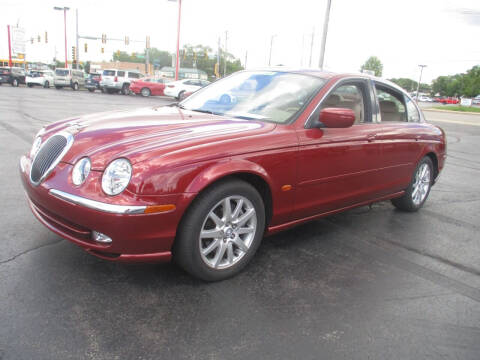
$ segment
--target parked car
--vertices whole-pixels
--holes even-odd
[[[472,101],[473,104],[478,105],[480,104],[480,95],[477,95]]]
[[[0,85],[4,83],[7,83],[15,87],[17,87],[21,84],[25,84],[25,80],[26,76],[25,70],[19,67],[0,67]]]
[[[85,85],[85,81],[84,72],[81,70],[72,69],[64,68],[58,68],[55,70],[54,81],[54,85],[56,89],[61,89],[64,87],[70,87],[74,90],[77,90]]]
[[[264,235],[274,233],[307,221],[355,207],[390,199],[395,207],[413,213],[421,208],[444,165],[446,156],[445,133],[438,127],[428,123],[414,101],[399,87],[390,82],[366,75],[342,75],[311,70],[269,70],[241,71],[196,92],[179,104],[92,115],[47,124],[36,136],[31,149],[20,161],[21,177],[32,212],[49,229],[103,259],[120,262],[169,261],[172,257],[190,274],[209,281],[225,279],[239,272],[253,257]],[[248,81],[250,94],[227,104],[220,101],[221,95],[242,87]]]
[[[130,91],[135,94],[139,94],[145,97],[152,96],[163,96],[164,92],[165,84],[169,82],[167,79],[162,78],[158,79],[150,78],[145,78],[133,81],[132,81],[129,87]]]
[[[428,96],[422,95],[420,95],[418,100],[421,102],[433,102],[433,99]]]
[[[98,89],[98,90],[102,89],[100,87],[101,75],[98,73],[90,73],[85,81],[85,89],[86,87],[88,91],[93,92]]]
[[[454,97],[440,97],[436,99],[436,103],[437,102],[444,104],[457,104],[461,101],[458,98]]]
[[[131,82],[144,77],[141,73],[137,71],[131,71],[112,69],[103,70],[103,72],[101,77],[100,86],[103,92],[112,93],[118,93],[120,92],[125,95],[129,95],[129,87]]]
[[[45,88],[51,87],[49,86],[54,84],[54,74],[52,70],[35,70],[29,72],[26,77],[26,83],[28,87],[39,86],[41,86]]]
[[[167,96],[174,97],[178,100],[181,99],[184,93],[188,92],[192,93],[211,83],[205,80],[195,79],[184,79],[168,83],[163,93]]]

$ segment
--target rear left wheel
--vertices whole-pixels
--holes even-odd
[[[49,88],[50,87],[48,79],[46,82],[45,80],[44,87],[45,88]]]
[[[428,197],[434,178],[434,169],[432,161],[427,155],[418,164],[414,172],[411,182],[402,197],[391,200],[392,204],[399,209],[405,211],[414,212],[420,209],[423,205]]]
[[[253,257],[262,239],[265,225],[265,212],[263,200],[255,188],[249,184],[240,180],[229,180],[215,185],[199,195],[186,214],[179,228],[174,250],[174,257],[180,266],[192,275],[207,281],[219,281],[235,275],[243,269]]]
[[[151,92],[149,88],[142,88],[141,91],[141,95],[144,97],[149,97],[151,94]]]

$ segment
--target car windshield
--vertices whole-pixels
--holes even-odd
[[[104,70],[103,73],[104,76],[115,76],[115,70]]]
[[[313,97],[325,84],[326,80],[318,77],[296,73],[269,71],[243,71],[216,82],[193,94],[182,102],[180,106],[185,109],[189,110],[228,116],[245,119],[265,120],[277,123],[286,123],[303,110]]]
[[[69,75],[69,70],[66,70],[56,69],[55,74],[59,76],[65,76]]]

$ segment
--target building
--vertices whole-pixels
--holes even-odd
[[[199,79],[208,80],[208,76],[205,71],[194,68],[179,68],[179,79]],[[166,66],[154,72],[158,77],[175,78],[175,67],[169,67]]]

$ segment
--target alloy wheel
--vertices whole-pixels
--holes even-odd
[[[420,205],[425,199],[429,191],[431,184],[431,169],[427,163],[422,163],[417,170],[415,174],[415,179],[412,188],[412,200],[415,205]]]
[[[199,248],[201,257],[205,264],[214,269],[224,269],[229,268],[238,262],[249,250],[253,242],[256,233],[257,225],[257,215],[254,207],[250,200],[243,196],[237,195],[233,195],[225,198],[217,203],[209,212],[204,220],[199,236]]]

